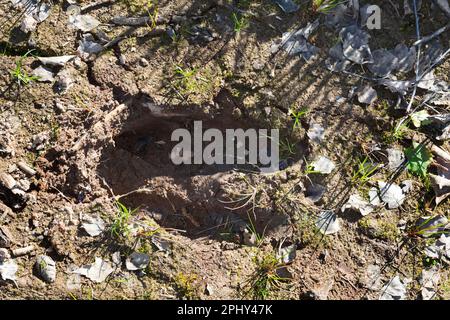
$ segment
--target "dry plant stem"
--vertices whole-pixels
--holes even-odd
[[[447,152],[435,145],[434,144],[431,148],[432,153],[433,153],[438,156],[445,160],[445,161],[450,162],[450,154],[447,153]]]
[[[128,196],[132,194],[139,193],[152,193],[153,191],[153,190],[146,188],[140,188],[126,193],[121,195],[114,196],[113,198],[114,200],[118,200],[124,197]]]
[[[439,29],[432,34],[428,36],[421,38],[423,39],[418,40],[412,45],[417,46],[418,46],[426,43],[434,39],[443,33],[450,29],[450,23],[447,24],[447,25]]]

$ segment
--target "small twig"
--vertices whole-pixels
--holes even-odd
[[[120,200],[119,199],[130,195],[136,193],[150,193],[155,191],[147,188],[139,188],[141,189],[137,189],[124,194],[119,195],[112,197],[116,200]]]
[[[50,188],[58,192],[59,195],[66,200],[71,203],[72,203],[71,199],[70,199],[66,196],[58,189],[56,187],[50,186]]]
[[[139,27],[137,26],[133,26],[128,29],[120,34],[120,35],[103,46],[103,48],[102,52],[116,45],[122,41],[132,36]],[[163,28],[155,28],[144,35],[147,37],[153,37],[160,36],[165,33],[165,29]]]
[[[443,33],[450,29],[450,23],[447,24],[447,25],[439,29],[432,34],[428,36],[424,37],[420,40],[418,40],[412,45],[417,46],[418,46],[428,42],[434,39]]]

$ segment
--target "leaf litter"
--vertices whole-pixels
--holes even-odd
[[[85,265],[73,271],[72,273],[79,274],[86,277],[92,281],[98,283],[104,282],[109,275],[113,273],[114,269],[110,263],[98,257],[95,257],[95,261],[93,264]]]

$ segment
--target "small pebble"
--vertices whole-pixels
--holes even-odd
[[[56,264],[54,260],[48,256],[42,255],[41,255],[37,257],[35,265],[36,270],[38,274],[41,279],[48,283],[51,283],[55,281],[56,277]]]

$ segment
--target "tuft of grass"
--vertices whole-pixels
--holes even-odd
[[[255,256],[254,261],[256,265],[256,269],[246,284],[247,289],[246,292],[249,295],[254,299],[259,300],[264,300],[268,298],[274,290],[278,289],[283,281],[289,280],[280,276],[279,276],[277,271],[286,266],[279,261],[274,253],[268,253],[261,257]]]
[[[156,27],[159,13],[159,9],[157,1],[153,0],[149,0],[148,2],[147,13],[150,19],[150,28],[153,29]]]
[[[196,80],[196,76],[198,72],[198,68],[182,68],[181,66],[177,65],[176,65],[174,69],[175,75],[176,73],[177,79],[178,87],[182,87],[183,91],[189,93],[194,92],[198,89],[198,85]]]
[[[403,140],[407,134],[409,130],[409,129],[408,125],[411,120],[408,118],[407,119],[403,119],[399,121],[391,131],[385,134],[384,139],[386,143],[393,143],[397,141]]]
[[[436,216],[432,216],[427,219],[426,219],[419,225],[413,225],[407,232],[408,236],[411,237],[426,236],[431,238],[434,237],[438,237],[442,234],[447,234],[450,232],[445,230],[441,231],[438,229],[445,228],[446,224],[447,223],[445,223],[434,225],[427,226],[435,217]]]
[[[307,107],[303,107],[298,110],[291,108],[289,110],[289,114],[292,118],[294,122],[293,126],[293,130],[294,130],[301,127],[301,123],[300,122],[301,118],[303,118],[307,115],[309,111]]]
[[[137,211],[137,208],[133,210],[130,208],[128,208],[119,201],[117,200],[115,203],[117,210],[117,215],[111,227],[111,235],[118,238],[128,237],[129,231],[129,224],[131,216]]]
[[[361,161],[359,158],[358,161],[357,169],[353,174],[351,180],[352,184],[357,184],[361,186],[365,185],[370,179],[377,170],[379,168],[379,164],[373,164],[367,161],[369,161],[369,157],[367,156]]]
[[[23,61],[34,49],[28,51],[16,61],[16,65],[14,69],[11,72],[12,77],[16,80],[20,87],[22,85],[27,85],[30,83],[39,79],[39,77],[35,76],[31,76],[24,70],[23,65]]]
[[[331,11],[339,5],[344,3],[347,1],[341,0],[313,0],[313,7],[316,12],[324,13],[327,14],[331,12]]]
[[[244,29],[248,27],[249,23],[247,17],[246,17],[243,15],[235,14],[237,13],[233,12],[231,18],[233,22],[234,27],[234,31],[237,33],[239,33]]]
[[[293,143],[287,138],[285,139],[280,141],[279,143],[280,155],[281,159],[286,159],[296,154],[296,147],[295,143]]]
[[[305,162],[305,170],[304,174],[306,175],[313,174],[320,174],[320,171],[318,171],[314,169],[314,165],[311,163],[310,163],[305,159],[304,158]]]

